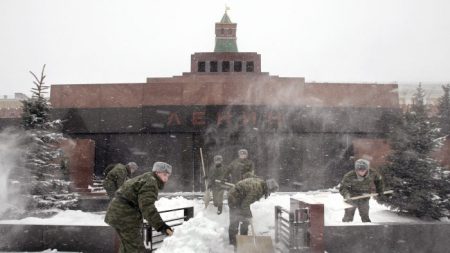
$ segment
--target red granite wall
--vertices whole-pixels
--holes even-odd
[[[325,248],[324,241],[324,205],[317,203],[308,203],[308,202],[293,198],[290,198],[290,212],[297,212],[295,210],[307,208],[309,215],[309,226],[307,230],[309,234],[309,252],[314,253],[323,253]]]
[[[376,168],[380,166],[385,163],[388,155],[391,150],[388,141],[384,139],[356,139],[351,142],[353,143],[355,159],[363,158],[371,161],[371,167]],[[442,146],[432,153],[431,156],[437,160],[446,170],[450,169],[450,138],[444,141]]]
[[[50,100],[54,108],[97,108],[120,107],[136,107],[152,105],[270,105],[324,107],[347,107],[398,108],[398,93],[396,84],[351,84],[329,83],[305,83],[303,78],[282,78],[261,73],[256,74],[186,74],[180,77],[166,78],[148,78],[147,83],[131,84],[100,84],[78,85],[52,85]]]
[[[69,172],[73,187],[77,191],[84,192],[88,191],[88,186],[93,184],[92,179],[94,171],[95,147],[95,141],[88,139],[71,139],[63,142],[62,147],[65,153],[69,160]]]
[[[352,142],[354,150],[355,159],[363,158],[369,160],[372,168],[378,168],[380,165],[384,164],[391,149],[386,139],[354,139]]]
[[[191,73],[197,72],[198,61],[219,61],[217,62],[226,61],[240,61],[244,62],[249,61],[254,61],[254,68],[253,73],[257,73],[261,72],[261,55],[253,52],[247,52],[245,53],[241,52],[237,53],[223,52],[205,52],[201,53],[196,53],[191,55]],[[245,70],[245,65],[243,65],[243,72],[235,72],[240,74],[244,73],[249,74]],[[225,74],[229,74],[232,72],[228,72]]]

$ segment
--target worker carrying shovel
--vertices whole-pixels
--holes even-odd
[[[356,208],[358,209],[362,222],[371,222],[369,215],[369,202],[370,196],[377,195],[381,197],[385,194],[383,181],[381,175],[376,171],[370,168],[370,161],[363,159],[358,159],[355,163],[354,170],[351,171],[345,174],[340,185],[340,193],[344,198],[345,201],[353,206],[345,209],[345,214],[342,220],[344,222],[349,222],[353,221]],[[374,182],[377,194],[369,194],[372,182],[373,184]]]
[[[208,183],[210,188],[212,189],[213,197],[213,203],[216,208],[217,206],[217,213],[219,216],[222,212],[223,208],[223,202],[224,188],[221,184],[216,182],[216,180],[220,180],[218,181],[224,180],[225,176],[225,168],[223,165],[223,158],[221,155],[217,155],[213,157],[214,163],[209,169],[209,179]]]
[[[237,182],[229,191],[228,200],[230,220],[229,229],[229,242],[236,247],[236,237],[239,228],[239,224],[241,223],[240,230],[240,235],[248,235],[248,228],[252,215],[250,207],[251,204],[257,201],[263,196],[266,198],[273,192],[277,191],[279,187],[277,182],[273,179],[264,180],[256,177],[250,177]]]

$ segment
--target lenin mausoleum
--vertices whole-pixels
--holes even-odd
[[[249,158],[255,162],[256,174],[264,178],[273,177],[278,179],[283,191],[316,189],[336,186],[346,170],[352,169],[353,158],[367,157],[375,168],[383,162],[389,149],[386,141],[387,121],[391,114],[399,111],[398,84],[337,83],[307,83],[304,77],[281,77],[261,71],[261,55],[255,52],[239,52],[236,39],[237,24],[232,22],[226,12],[219,23],[215,24],[215,47],[213,52],[200,52],[192,54],[190,72],[171,77],[149,77],[143,83],[121,83],[52,85],[50,99],[53,109],[53,116],[64,120],[64,132],[73,139],[71,166],[77,169],[75,180],[79,187],[87,187],[86,178],[90,178],[92,174],[101,175],[105,166],[111,163],[135,161],[142,168],[141,173],[150,168],[155,161],[166,161],[174,166],[173,174],[166,191],[201,191],[203,182],[200,154],[202,148],[206,167],[212,163],[212,157],[217,154],[223,155],[225,165],[237,157],[237,151],[242,148],[249,150]]]

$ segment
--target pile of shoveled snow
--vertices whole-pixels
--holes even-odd
[[[229,211],[225,201],[224,209],[222,215],[217,215],[215,207],[211,203],[206,210],[203,202],[200,198],[191,200],[181,197],[162,198],[155,203],[159,211],[164,210],[194,206],[194,217],[181,225],[175,227],[174,235],[165,239],[163,243],[159,245],[159,253],[179,252],[188,253],[232,253],[233,249],[228,243],[228,233]],[[267,235],[274,238],[274,211],[276,204],[289,210],[290,198],[294,198],[324,204],[325,212],[325,225],[348,225],[363,224],[356,211],[354,223],[345,223],[341,222],[344,211],[343,199],[338,193],[327,190],[296,193],[279,193],[273,194],[266,199],[262,199],[251,206],[256,235]],[[44,219],[30,217],[20,220],[0,221],[0,223],[31,224],[76,225],[94,225],[107,226],[103,221],[105,213],[88,213],[80,211],[65,210],[50,218]],[[385,206],[378,204],[375,200],[370,200],[370,216],[374,224],[380,222],[422,222],[417,219],[400,216],[390,210]],[[182,216],[184,211],[178,211],[174,213],[161,214],[164,219],[169,219]]]

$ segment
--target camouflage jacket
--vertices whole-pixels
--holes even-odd
[[[125,165],[118,163],[107,174],[103,183],[103,185],[107,193],[111,198],[114,197],[114,194],[130,176],[130,175]]]
[[[248,159],[242,159],[238,158],[234,160],[228,165],[228,166],[225,172],[225,176],[230,176],[230,181],[231,183],[235,183],[243,179],[254,176],[255,172],[255,167],[253,161],[252,161]]]
[[[340,189],[339,190],[341,194],[344,198],[348,195],[351,197],[358,196],[364,194],[370,193],[371,189],[372,183],[375,185],[377,194],[384,191],[384,186],[382,178],[380,174],[376,171],[370,168],[368,172],[364,177],[359,177],[354,170],[351,171],[345,174],[340,185]]]
[[[228,203],[230,208],[236,208],[240,209],[240,213],[245,217],[252,217],[250,206],[253,203],[259,200],[262,196],[267,196],[268,192],[267,191],[267,187],[265,181],[259,178],[247,178],[236,183],[234,187],[230,189],[228,196]]]
[[[138,227],[142,225],[142,218],[146,219],[152,227],[158,230],[162,227],[164,223],[158,211],[155,206],[155,203],[158,198],[158,192],[163,188],[164,184],[153,172],[148,172],[131,179],[125,182],[116,193],[116,195],[108,208],[105,218],[105,222],[116,228],[127,227],[127,226]]]
[[[216,183],[215,184],[215,180],[224,180],[225,178],[225,167],[221,164],[215,164],[209,168],[209,186],[215,188],[221,188],[220,184]],[[226,181],[228,180],[227,178]]]

